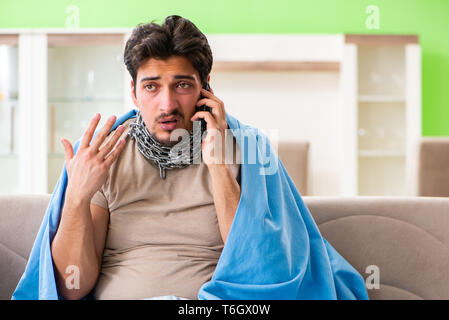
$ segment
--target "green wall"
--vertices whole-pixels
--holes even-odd
[[[99,28],[132,27],[139,23],[154,20],[160,24],[167,15],[178,14],[191,20],[205,33],[348,33],[419,34],[422,49],[423,101],[423,136],[449,135],[449,0],[275,0],[221,0],[217,1],[181,0],[158,1],[150,0],[129,0],[125,1],[113,0],[0,0],[0,28],[64,28],[68,14],[65,9],[70,5],[76,5],[80,10],[80,28]],[[368,15],[365,10],[368,5],[377,5],[380,10],[380,28],[376,30],[368,30],[365,26],[365,21]]]

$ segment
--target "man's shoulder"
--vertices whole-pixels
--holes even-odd
[[[125,130],[123,132],[122,136],[123,136],[128,133],[131,128],[130,124],[134,122],[135,122],[135,118],[130,118],[124,121],[124,122],[119,125],[121,125],[123,126]],[[108,136],[111,136],[115,131],[118,127],[118,124],[117,127],[109,132]]]

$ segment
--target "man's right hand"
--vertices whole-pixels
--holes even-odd
[[[108,176],[108,172],[111,165],[115,161],[125,145],[125,140],[121,139],[117,146],[113,149],[124,130],[123,126],[118,126],[113,135],[105,145],[101,147],[109,133],[116,120],[116,116],[111,116],[103,127],[96,136],[91,145],[89,145],[94,133],[101,118],[100,114],[96,114],[91,121],[81,140],[77,153],[74,155],[73,147],[69,141],[62,139],[61,140],[65,150],[65,161],[68,177],[67,194],[69,194],[71,199],[79,201],[90,201],[94,195],[101,187],[105,182]]]

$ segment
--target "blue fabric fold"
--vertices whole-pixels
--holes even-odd
[[[211,280],[202,285],[198,293],[198,298],[203,300],[216,299],[265,299],[269,300],[278,299],[368,299],[367,293],[363,277],[324,239],[289,175],[266,136],[257,129],[243,124],[227,112],[226,117],[229,126],[240,147],[242,160],[241,171],[241,198],[225,245]],[[26,268],[11,299],[61,299],[56,285],[50,246],[57,229],[64,202],[67,183],[67,173],[65,166],[55,188],[30,254]],[[134,109],[118,118],[111,131],[128,119],[136,116],[137,110]],[[73,146],[76,154],[80,140]]]

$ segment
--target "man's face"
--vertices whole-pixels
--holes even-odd
[[[137,70],[136,83],[132,83],[132,95],[135,106],[139,109],[148,131],[161,143],[167,145],[174,145],[178,141],[170,141],[170,135],[173,130],[178,129],[185,129],[190,132],[194,126],[190,119],[195,112],[196,103],[199,100],[202,86],[198,72],[194,68],[188,59],[182,56],[172,56],[165,60],[150,58]],[[168,120],[175,120],[175,122],[165,122]],[[134,96],[134,86],[135,88],[136,96]]]

